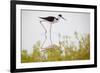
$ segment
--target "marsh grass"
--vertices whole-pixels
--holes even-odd
[[[76,32],[75,32],[73,37],[75,37],[75,38],[78,42],[79,44],[76,45],[72,42],[74,41],[71,41],[71,36],[62,36],[63,37],[60,41],[59,39],[59,45],[53,45],[53,47],[48,48],[47,47],[45,52],[44,52],[47,56],[47,58],[46,59],[42,58],[41,57],[41,52],[39,50],[40,45],[41,45],[40,41],[37,41],[36,44],[33,45],[33,49],[32,53],[28,54],[27,50],[22,50],[21,53],[21,62],[24,63],[39,62],[46,62],[51,61],[49,62],[54,61],[66,61],[81,60],[89,60],[90,58],[90,36],[89,34],[85,34],[85,36],[83,36],[79,34]],[[64,53],[66,54],[62,55],[62,52],[60,48],[60,46],[61,44],[64,48]],[[59,33],[59,38],[61,38],[61,33],[60,35]]]

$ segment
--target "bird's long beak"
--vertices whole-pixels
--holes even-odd
[[[63,17],[60,17],[65,20],[67,20]]]

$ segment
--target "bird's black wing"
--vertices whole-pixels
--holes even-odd
[[[52,21],[50,22],[54,21],[55,17],[51,16],[47,16],[49,17],[38,17],[40,18],[48,21]]]

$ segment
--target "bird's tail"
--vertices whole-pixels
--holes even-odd
[[[43,17],[39,17],[39,18],[44,19]]]

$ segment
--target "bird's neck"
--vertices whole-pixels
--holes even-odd
[[[58,21],[61,17],[58,16]]]

